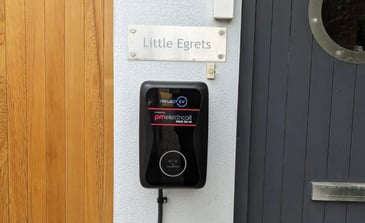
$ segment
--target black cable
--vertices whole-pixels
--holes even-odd
[[[163,197],[163,189],[158,189],[158,196],[157,200],[158,206],[158,223],[162,223],[163,222],[162,218],[163,220],[163,204],[166,203],[167,203],[167,197]]]

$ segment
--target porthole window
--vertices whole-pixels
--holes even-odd
[[[365,0],[310,0],[309,11],[309,19],[312,32],[319,45],[328,53],[336,58],[347,62],[359,64],[361,63],[365,63]]]

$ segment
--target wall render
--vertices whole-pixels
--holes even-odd
[[[115,90],[115,134],[114,223],[152,223],[157,222],[157,190],[143,188],[139,183],[138,140],[138,127],[139,89],[142,82],[147,80],[180,81],[202,81],[207,83],[210,95],[208,163],[207,182],[205,187],[197,190],[191,189],[178,189],[164,190],[169,201],[164,207],[164,223],[233,223],[236,135],[238,86],[241,18],[241,0],[236,0],[235,5],[235,18],[229,22],[216,21],[213,17],[213,0],[203,0],[199,1],[189,0],[182,1],[172,0],[167,1],[163,0],[146,1],[142,0],[115,0],[114,5],[114,26]],[[128,31],[127,26],[134,24],[188,26],[224,26],[228,28],[227,52],[227,63],[217,63],[217,79],[206,81],[206,63],[180,62],[128,61],[127,42]]]

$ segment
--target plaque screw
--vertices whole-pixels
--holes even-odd
[[[220,59],[224,59],[224,55],[223,54],[219,54],[218,57]]]
[[[135,52],[131,52],[130,54],[132,57],[136,57],[136,53]]]
[[[224,30],[220,30],[219,33],[219,35],[223,36],[225,33],[225,31]]]
[[[135,32],[136,34],[136,29],[130,29],[130,33],[134,34]]]

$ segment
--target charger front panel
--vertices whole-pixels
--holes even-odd
[[[144,187],[155,188],[188,187],[197,188],[203,187],[206,181],[207,159],[208,129],[208,88],[204,83],[168,82],[146,82],[141,85],[140,100],[140,136],[139,140],[140,148],[140,177],[141,183]]]

